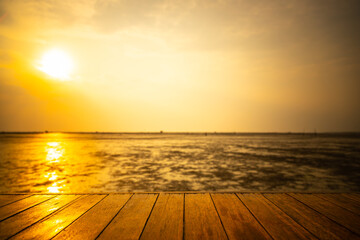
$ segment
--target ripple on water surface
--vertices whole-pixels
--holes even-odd
[[[360,140],[359,136],[333,135],[258,135],[240,135],[162,134],[82,134],[53,133],[49,134],[0,134],[0,192],[112,192],[135,191],[360,191]]]

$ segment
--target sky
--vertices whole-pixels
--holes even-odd
[[[109,0],[26,0],[0,0],[0,131],[168,131],[285,132],[360,131],[360,5],[358,0],[237,0],[125,0],[121,1]],[[67,80],[54,78],[38,68],[43,55],[54,49],[59,49],[73,61],[73,69]]]

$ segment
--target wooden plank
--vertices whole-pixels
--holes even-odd
[[[44,218],[67,204],[80,196],[70,195],[60,195],[62,196],[57,196],[49,200],[35,206],[12,217],[0,222],[0,239],[6,239],[14,235],[24,229]]]
[[[241,200],[248,208],[267,231],[274,239],[317,239],[307,231],[272,203],[260,194],[237,194]]]
[[[44,239],[49,239],[53,237],[63,229],[70,224],[102,199],[105,195],[92,195],[86,196],[86,195],[81,197],[77,200],[65,208],[45,219],[35,224],[14,236],[12,239],[35,239],[39,240]]]
[[[95,239],[107,225],[111,220],[120,210],[125,204],[131,196],[133,194],[114,194],[108,196],[86,213],[73,223],[58,234],[54,239],[58,240],[61,239]]]
[[[13,195],[0,195],[0,207],[1,207],[16,201],[29,197],[31,195],[20,195],[22,194],[17,195],[11,194]]]
[[[229,239],[272,239],[269,235],[244,205],[238,198],[235,194],[211,194],[212,197],[217,210],[223,223],[225,229]]]
[[[227,239],[227,237],[213,203],[209,194],[185,194],[185,239]]]
[[[140,239],[147,239],[151,240],[156,239],[183,239],[183,216],[184,194],[164,194],[160,194],[149,219],[143,232]]]
[[[355,200],[344,197],[338,194],[315,194],[315,196],[317,196],[325,200],[325,201],[329,201],[352,212],[358,214],[356,215],[360,215],[360,202],[359,202]]]
[[[360,203],[360,195],[358,194],[352,194],[348,193],[346,194],[339,194],[342,196],[346,198],[351,199],[357,202],[358,203]]]
[[[34,195],[27,198],[17,201],[13,203],[0,208],[0,221],[5,219],[15,214],[33,206],[49,199],[55,197],[55,195]]]
[[[111,222],[107,227],[100,235],[98,239],[139,239],[140,236],[143,229],[152,209],[158,195],[156,194],[135,194],[127,203],[119,213]]]
[[[312,208],[331,219],[344,226],[355,233],[360,234],[360,217],[357,215],[332,203],[328,201],[324,201],[323,199],[316,196],[312,194],[298,194],[290,193],[291,196],[302,202]]]
[[[347,229],[337,224],[321,214],[315,211],[293,198],[285,194],[264,194],[264,196],[285,212],[287,214],[298,223],[303,226],[309,231],[311,232],[320,239],[358,239],[360,238]]]

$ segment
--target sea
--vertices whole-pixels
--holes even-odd
[[[294,134],[260,133],[89,133],[0,133],[0,193],[72,193],[107,192],[202,191],[227,192],[231,191],[248,192],[347,192],[360,191],[360,134],[352,133],[300,133]]]

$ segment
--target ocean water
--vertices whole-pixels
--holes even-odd
[[[312,191],[328,192],[351,191],[360,191],[360,136],[355,134],[319,134],[315,135],[287,134],[208,134],[105,134],[46,133],[42,134],[0,134],[0,193],[37,192],[107,192],[148,191]]]

